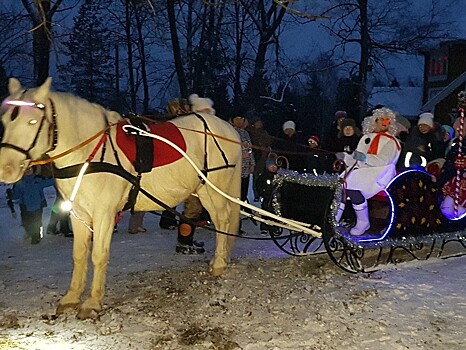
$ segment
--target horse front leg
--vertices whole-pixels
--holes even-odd
[[[93,265],[93,277],[90,294],[90,295],[80,307],[76,318],[80,319],[95,318],[101,310],[101,303],[105,294],[106,274],[110,253],[110,247],[114,223],[114,215],[102,221],[98,226],[94,225],[94,232],[92,254],[91,258]]]
[[[91,234],[90,230],[85,225],[72,216],[72,227],[74,236],[73,243],[73,271],[70,286],[66,294],[60,301],[56,310],[56,314],[62,314],[70,310],[75,310],[78,306],[80,302],[80,298],[84,290],[86,283],[88,268],[88,260],[90,248]]]

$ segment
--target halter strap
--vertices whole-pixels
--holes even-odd
[[[13,144],[4,142],[0,143],[0,148],[9,148],[14,150],[20,153],[25,155],[28,160],[32,159],[30,152],[36,145],[38,139],[43,127],[45,119],[47,119],[46,108],[44,104],[35,104],[34,107],[38,108],[43,110],[43,114],[40,123],[39,128],[31,144],[28,149],[25,149]],[[55,108],[52,100],[50,99],[52,110],[52,120],[51,124],[53,129],[52,130],[53,135],[55,135],[51,148],[52,150],[56,146],[57,138],[56,126],[55,125],[56,121],[56,117]],[[21,99],[28,90],[29,89],[25,89],[21,95]],[[22,106],[17,106],[14,108],[19,108]]]

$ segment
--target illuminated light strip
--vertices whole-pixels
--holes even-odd
[[[394,204],[393,199],[386,189],[388,189],[394,181],[396,181],[399,177],[403,176],[408,173],[413,172],[418,172],[426,174],[430,176],[430,174],[425,171],[420,170],[416,169],[412,169],[403,172],[395,176],[389,183],[384,190],[389,200],[391,213],[389,222],[382,236],[381,237],[363,238],[364,237],[359,238],[355,236],[352,236],[353,240],[357,242],[372,242],[385,240],[385,239],[391,230],[394,222],[395,216],[395,208]]]
[[[73,207],[73,203],[75,198],[77,194],[77,192],[82,182],[83,177],[89,165],[89,161],[86,161],[81,169],[77,178],[77,180],[73,188],[73,190],[69,200],[64,201],[61,206],[62,209],[66,211],[71,211]]]
[[[412,157],[413,153],[410,151],[408,152],[407,152],[405,157],[404,164],[405,168],[407,168],[407,169],[411,167],[411,165],[410,161]],[[421,160],[421,165],[424,169],[426,167],[427,163],[426,157],[420,156]]]
[[[12,101],[7,101],[6,104],[9,105],[21,107],[36,107],[40,109],[41,109],[45,108],[45,105],[41,103],[29,102],[18,100],[10,100]]]
[[[407,152],[405,157],[404,164],[405,168],[410,168],[410,161],[413,154],[413,153],[409,151],[410,152]]]
[[[424,169],[427,165],[427,161],[425,157],[421,156],[420,155],[421,161],[421,165]]]
[[[454,216],[456,219],[459,215],[459,205],[460,187],[461,173],[461,169],[458,167],[456,170],[455,184],[454,211]],[[462,156],[461,152],[462,152],[463,141],[464,121],[464,110],[462,107],[460,110],[460,115],[459,138],[459,145],[457,157],[458,158]]]

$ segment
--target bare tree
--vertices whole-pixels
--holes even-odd
[[[425,0],[421,8],[417,2],[409,0],[389,0],[381,2],[376,0],[348,0],[329,8],[326,12],[332,19],[331,24],[323,24],[330,34],[337,39],[334,52],[340,52],[351,51],[351,46],[356,45],[359,51],[359,57],[354,59],[344,57],[345,62],[351,66],[351,74],[355,79],[359,87],[359,114],[357,119],[362,120],[367,108],[368,90],[367,92],[368,73],[374,65],[383,66],[384,59],[388,53],[417,53],[419,49],[435,40],[446,38],[449,34],[447,28],[452,28],[451,23],[440,17],[445,9],[438,6],[438,1],[432,0],[427,8]]]
[[[186,97],[188,94],[187,81],[185,71],[183,65],[182,53],[180,43],[178,32],[178,26],[177,22],[175,4],[175,0],[167,0],[167,12],[169,23],[170,32],[172,45],[175,68],[177,74],[179,87],[180,91],[180,95]],[[193,12],[188,10],[188,14]]]
[[[0,78],[6,78],[6,72],[24,80],[32,73],[26,67],[30,66],[30,38],[25,30],[28,26],[29,19],[23,14],[12,8],[8,8],[3,3],[0,7],[0,64],[3,74]],[[0,94],[2,97],[7,92],[3,89],[6,85],[6,81],[1,81],[2,88]]]
[[[49,75],[49,71],[50,51],[52,39],[52,18],[62,4],[63,0],[57,0],[53,2],[52,0],[21,0],[23,5],[27,12],[33,25],[32,31],[33,39],[33,51],[34,73],[37,85],[42,84]]]

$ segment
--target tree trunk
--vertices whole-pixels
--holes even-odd
[[[52,17],[62,3],[62,0],[57,0],[51,8],[51,0],[38,0],[34,1],[34,9],[27,0],[22,0],[23,6],[27,11],[33,25],[33,65],[34,75],[37,85],[41,85],[47,78],[49,74],[50,51],[52,36]]]
[[[140,13],[136,13],[136,19],[138,35],[138,46],[140,55],[141,65],[141,76],[143,87],[143,113],[147,115],[149,108],[149,89],[147,75],[146,65],[145,48],[145,44],[142,31],[142,22],[140,17],[141,15]]]
[[[128,61],[128,69],[130,89],[131,108],[134,113],[137,107],[137,102],[135,84],[134,74],[132,45],[131,34],[131,26],[130,5],[130,1],[126,1],[125,6],[125,27],[126,41]]]
[[[368,74],[369,62],[370,55],[371,39],[369,34],[368,23],[368,0],[358,0],[358,4],[360,8],[360,24],[361,32],[360,55],[359,70],[358,79],[359,91],[358,95],[359,109],[358,122],[362,122],[367,110],[368,104],[367,79]]]
[[[177,26],[176,22],[175,9],[175,0],[167,0],[167,11],[169,23],[169,27],[171,36],[173,52],[175,67],[178,79],[180,92],[180,96],[187,97],[188,93],[186,77],[182,61],[180,45],[178,37]]]

